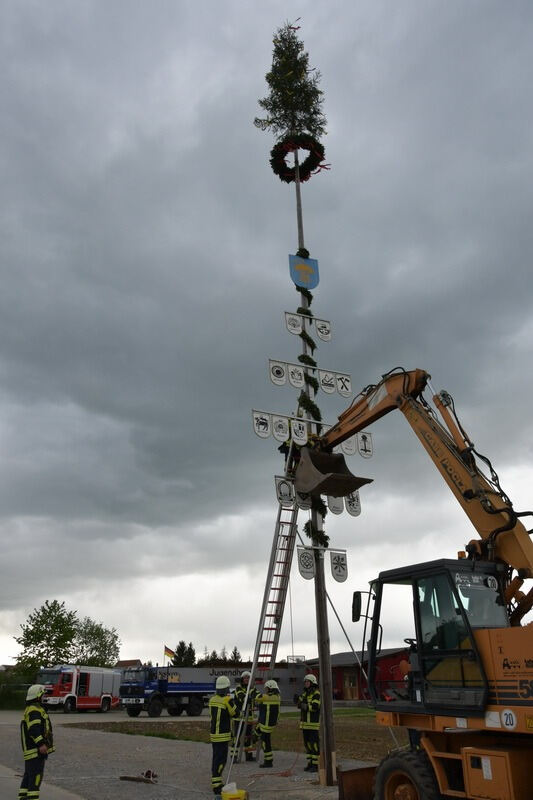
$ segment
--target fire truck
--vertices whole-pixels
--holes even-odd
[[[73,665],[58,665],[41,669],[37,677],[37,682],[46,687],[43,697],[43,704],[51,709],[61,709],[66,713],[72,713],[78,711],[92,710],[106,712],[113,708],[118,707],[121,676],[121,671],[108,668]]]

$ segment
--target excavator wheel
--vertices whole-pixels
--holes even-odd
[[[374,800],[442,800],[429,760],[423,751],[404,750],[393,753],[385,758],[377,768],[374,783]]]

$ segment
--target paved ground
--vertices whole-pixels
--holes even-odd
[[[73,715],[53,714],[52,719],[57,750],[47,762],[41,800],[167,800],[195,800],[211,798],[210,777],[211,746],[202,743],[168,740],[72,728],[69,723],[92,719],[93,715]],[[261,770],[256,763],[235,765],[231,776],[238,788],[247,790],[251,800],[278,800],[286,797],[290,800],[337,800],[338,787],[320,787],[315,777],[303,772],[305,758],[303,754],[274,752],[274,770]],[[0,712],[0,798],[7,800],[16,798],[22,766],[19,737],[20,712]],[[158,783],[153,785],[119,780],[121,776],[138,776],[149,768],[158,774]],[[114,712],[106,717],[110,720],[119,720],[121,715]]]

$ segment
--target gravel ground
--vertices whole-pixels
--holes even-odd
[[[73,728],[68,725],[54,725],[54,736],[58,750],[49,758],[44,780],[76,793],[86,800],[195,800],[212,797],[210,782],[211,746],[197,742],[173,741],[158,738],[134,736]],[[338,796],[338,787],[321,787],[302,771],[305,764],[305,757],[301,754],[274,752],[274,770],[259,770],[257,764],[244,763],[234,766],[231,777],[240,789],[247,789],[251,800],[269,800],[273,798],[287,797],[293,800],[332,800]],[[10,722],[0,724],[0,764],[18,771],[22,769],[18,725]],[[158,775],[158,783],[154,785],[119,780],[121,775],[137,776],[149,768]]]

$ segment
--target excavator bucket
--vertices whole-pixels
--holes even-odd
[[[303,446],[300,451],[300,460],[295,474],[294,483],[297,492],[318,495],[322,494],[337,497],[343,497],[350,494],[362,486],[371,482],[372,479],[358,477],[353,475],[348,468],[343,455],[311,450]]]

